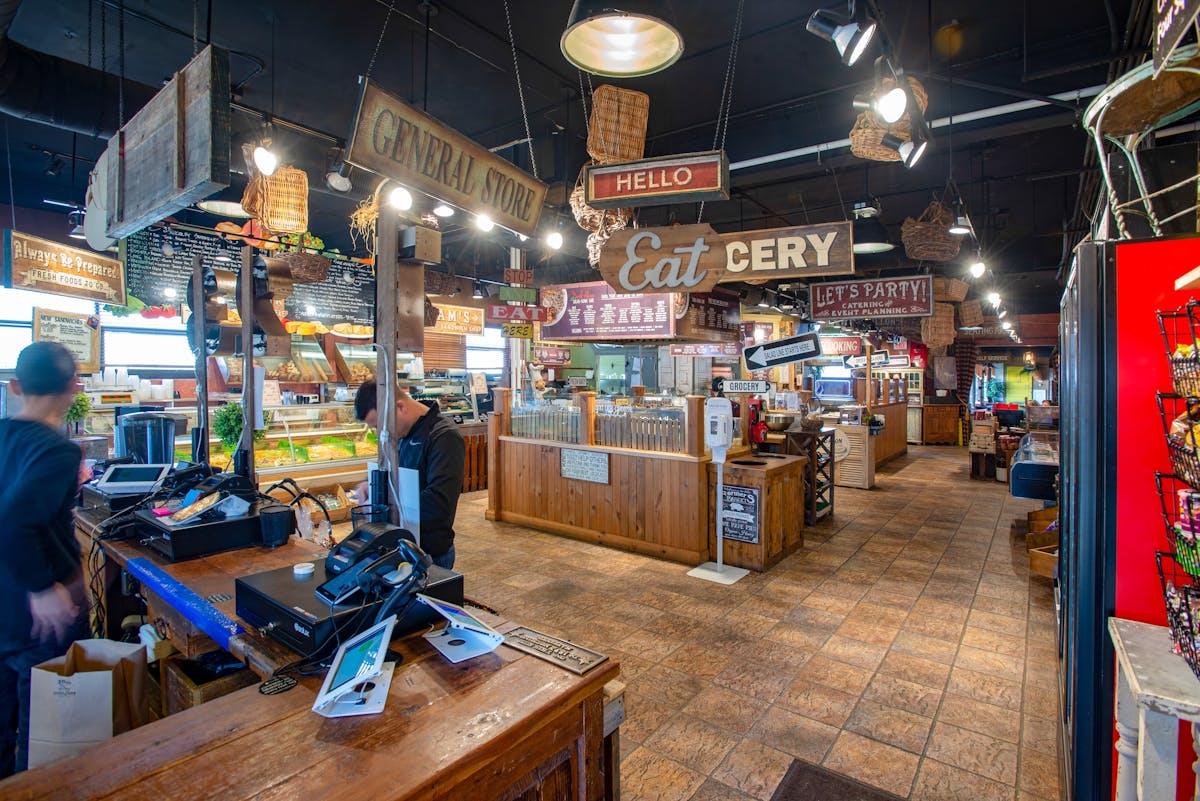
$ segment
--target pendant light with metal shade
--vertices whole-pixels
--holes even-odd
[[[836,47],[845,66],[853,66],[863,54],[874,36],[877,26],[876,22],[868,15],[865,0],[850,0],[848,14],[843,15],[829,9],[819,9],[813,12],[808,21],[806,27],[809,32],[831,43]]]
[[[887,230],[878,217],[880,212],[877,202],[864,201],[855,204],[853,210],[854,215],[853,230],[853,253],[858,254],[869,254],[886,252],[894,249],[895,245],[889,241]]]
[[[560,39],[560,48],[567,60],[580,69],[593,74],[612,77],[636,77],[658,72],[674,64],[683,53],[683,38],[672,22],[674,18],[669,0],[575,0],[565,29]]]

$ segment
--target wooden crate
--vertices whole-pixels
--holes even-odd
[[[1026,545],[1027,549],[1031,550],[1050,546],[1057,547],[1059,540],[1058,531],[1043,531],[1031,532],[1026,536]]]
[[[169,715],[228,694],[240,689],[256,684],[260,680],[250,669],[244,668],[224,674],[214,680],[198,683],[188,673],[195,673],[195,668],[185,660],[179,657],[170,657],[162,662],[162,673],[164,714]]]
[[[1058,560],[1058,543],[1040,548],[1029,549],[1030,570],[1032,574],[1050,578],[1054,578]]]
[[[1031,511],[1027,513],[1027,519],[1030,524],[1031,529],[1035,521],[1041,521],[1047,523],[1056,520],[1058,511],[1056,505],[1048,508]]]

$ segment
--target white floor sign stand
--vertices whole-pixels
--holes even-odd
[[[728,449],[732,442],[732,407],[728,398],[707,398],[705,405],[706,431],[706,445],[711,449],[713,462],[717,464],[716,511],[715,529],[716,533],[717,561],[705,563],[689,571],[687,575],[727,585],[732,585],[749,573],[747,569],[723,565],[723,467]]]

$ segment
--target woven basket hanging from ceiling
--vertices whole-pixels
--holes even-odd
[[[966,282],[958,279],[940,276],[934,276],[933,281],[933,296],[935,301],[956,303],[964,301],[971,286]]]
[[[586,204],[583,182],[583,171],[581,171],[575,187],[569,197],[569,203],[574,217],[579,227],[588,232],[587,244],[590,263],[594,266],[598,264],[600,251],[607,240],[614,232],[627,227],[632,218],[632,210],[627,208],[597,209]]]
[[[911,141],[911,118],[907,112],[896,122],[890,125],[877,117],[873,110],[868,109],[859,114],[849,136],[852,154],[864,159],[888,162],[901,160],[898,151],[882,144],[883,135],[891,134],[904,141]],[[921,82],[912,76],[908,78],[912,94],[923,114],[928,105],[928,95]],[[896,82],[890,78],[885,78],[880,81],[880,91],[886,91],[896,86]]]
[[[590,120],[587,144],[588,153],[595,162],[601,164],[637,160],[643,157],[648,119],[649,97],[646,93],[601,84],[592,94],[593,105]]]
[[[958,255],[962,239],[947,232],[954,219],[951,210],[936,198],[927,206],[918,219],[907,218],[902,225],[902,238],[907,256],[913,260],[942,262],[951,260]],[[947,298],[951,300],[961,300],[964,298]]]
[[[966,301],[961,303],[958,310],[961,325],[965,327],[978,327],[983,325],[984,319],[982,304],[979,300]]]
[[[921,326],[921,336],[922,342],[931,348],[950,345],[954,342],[956,334],[955,321],[955,308],[953,303],[934,303],[934,315],[922,319]]]
[[[281,166],[270,177],[257,172],[250,180],[243,195],[242,207],[262,224],[264,228],[277,233],[302,234],[308,230],[308,181],[305,171],[291,167]]]

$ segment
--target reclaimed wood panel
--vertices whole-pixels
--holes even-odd
[[[726,485],[755,488],[759,490],[759,543],[749,543],[728,539],[724,541],[723,559],[726,564],[763,572],[799,548],[803,542],[804,508],[804,474],[808,461],[806,457],[787,457],[787,461],[769,460],[766,467],[742,466],[726,463],[723,479]],[[716,465],[708,464],[709,489],[708,496],[708,542],[710,553],[716,555]]]
[[[890,460],[907,453],[907,439],[908,407],[906,402],[901,403],[883,404],[872,406],[871,411],[873,415],[883,416],[886,425],[880,435],[874,437],[875,465],[878,466]]]
[[[560,469],[561,447],[556,444],[500,437],[490,451],[495,468],[490,487],[491,511],[495,518],[588,541],[690,564],[700,564],[708,558],[706,534],[708,515],[703,500],[708,487],[704,461],[682,456],[668,456],[592,447],[578,448],[609,453],[609,484],[602,484],[562,478]]]

